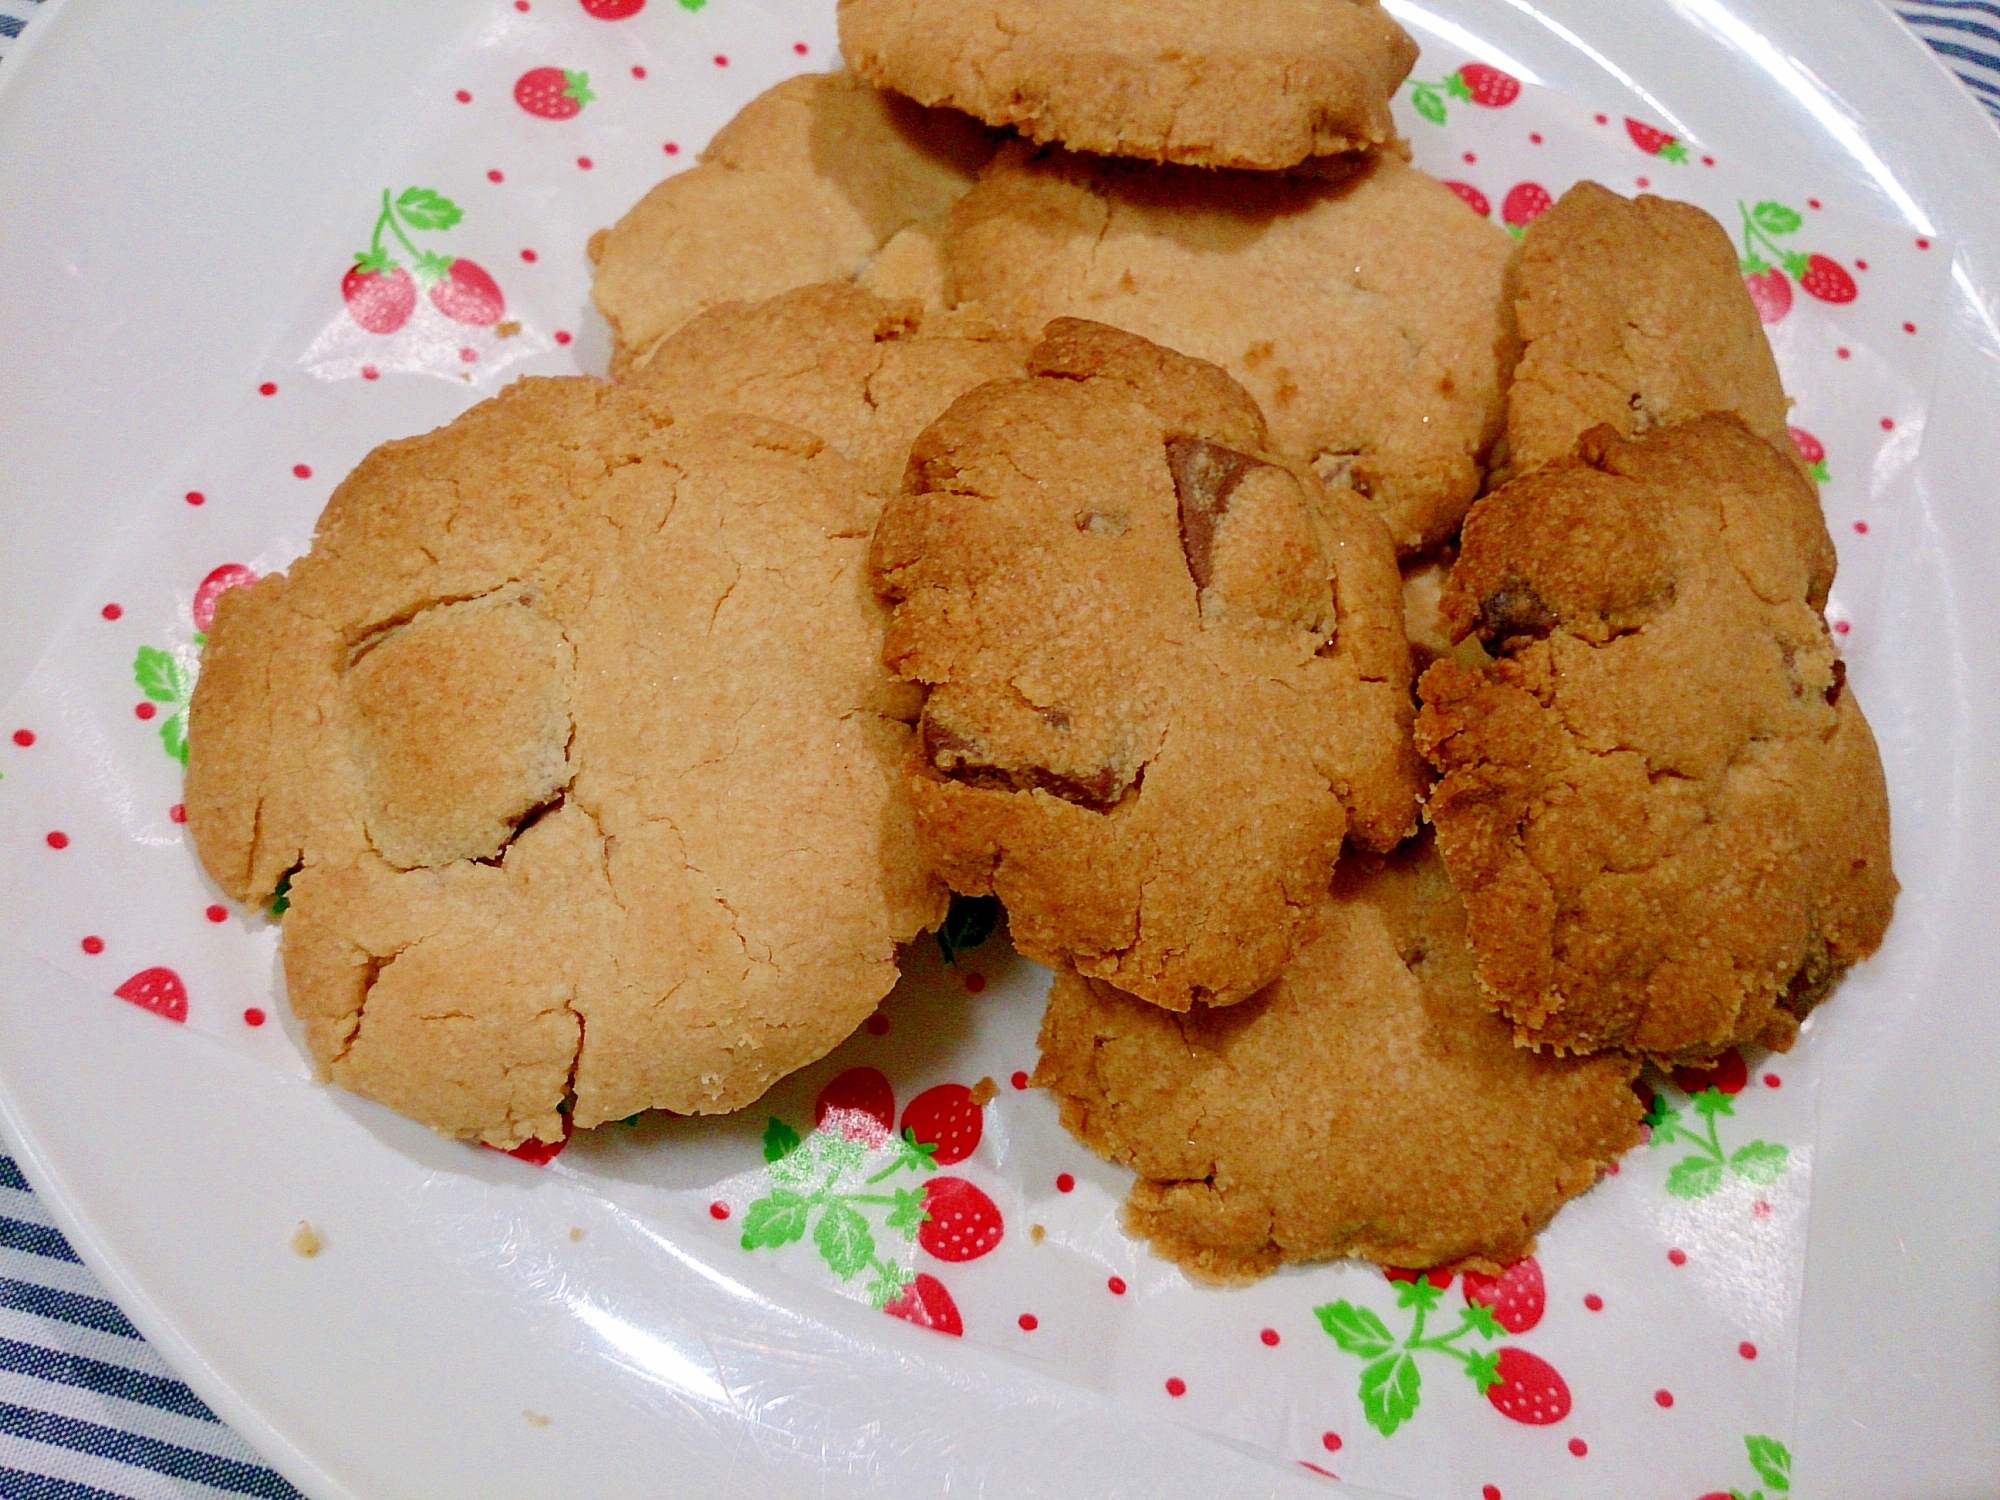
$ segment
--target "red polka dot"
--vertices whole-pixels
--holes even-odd
[[[519,12],[525,13],[530,9],[529,0],[515,0],[515,9]]]
[[[711,1217],[719,1221],[726,1220],[730,1217],[730,1208],[726,1203],[719,1200],[710,1203],[709,1210]]]
[[[364,365],[361,369],[360,373],[365,380],[373,381],[379,379],[380,372],[377,367],[370,365]]]
[[[579,156],[576,160],[576,164],[580,170],[591,170],[594,164],[592,158],[587,156]]]
[[[1711,156],[1704,156],[1702,159],[1704,165],[1711,167],[1715,166],[1715,159]]]
[[[1342,1440],[1337,1433],[1329,1431],[1322,1434],[1321,1442],[1327,1452],[1338,1452],[1342,1446]]]
[[[1894,418],[1889,417],[1880,418],[1880,426],[1883,431],[1892,431],[1895,426]]]
[[[1685,1252],[1677,1247],[1669,1250],[1667,1258],[1671,1264],[1678,1267],[1684,1265],[1688,1259]]]
[[[1738,1345],[1738,1353],[1744,1360],[1753,1360],[1757,1358],[1758,1351],[1755,1345],[1747,1340]]]
[[[559,345],[566,345],[571,342],[572,336],[567,330],[556,330],[553,335],[554,342]]]
[[[677,143],[673,142],[667,142],[663,144],[663,151],[667,154],[671,156],[679,154],[680,149]]]
[[[225,922],[228,915],[227,909],[223,906],[218,904],[211,904],[205,910],[205,915],[209,922],[219,924]]]
[[[265,397],[269,397],[275,395],[278,389],[277,385],[272,382],[265,382],[259,386],[259,393]]]
[[[456,91],[455,97],[459,103],[470,103],[472,99],[471,93],[463,89]]]
[[[968,972],[964,978],[964,985],[967,991],[974,994],[981,993],[986,988],[987,982],[983,974],[976,972]]]
[[[149,701],[142,701],[135,706],[134,713],[141,721],[149,721],[154,717],[157,710],[154,704]]]
[[[1621,1168],[1619,1161],[1614,1160],[1606,1163],[1604,1169],[1606,1175],[1619,1175]]]
[[[1010,1084],[1017,1090],[1025,1090],[1029,1084],[1029,1076],[1025,1071],[1017,1070],[1011,1075]]]
[[[250,1027],[261,1027],[265,1022],[267,1018],[265,1011],[257,1007],[248,1007],[243,1013],[243,1022]]]
[[[632,77],[636,79],[642,80],[647,77],[647,71],[645,67],[641,65],[634,65],[631,70]]]
[[[729,61],[726,55],[720,54],[716,54],[713,59],[715,65],[719,67],[727,67]]]
[[[1038,1319],[1033,1313],[1023,1313],[1017,1320],[1019,1327],[1024,1331],[1032,1332],[1038,1328]]]
[[[803,42],[796,42],[793,47],[795,54],[802,56],[807,55],[809,49],[807,44]]]
[[[46,836],[46,842],[49,847],[56,850],[64,850],[70,842],[67,834],[61,831],[51,831]]]
[[[1477,158],[1475,153],[1469,151],[1462,154],[1462,160],[1467,164],[1476,164]]]
[[[95,956],[102,953],[105,946],[103,939],[95,935],[87,935],[81,941],[80,945],[84,953]]]
[[[1646,189],[1650,187],[1650,180],[1646,177],[1641,176],[1636,179],[1636,185],[1641,189]]]
[[[1481,1496],[1483,1500],[1502,1500],[1502,1493],[1498,1486],[1488,1484],[1482,1487]]]
[[[1116,1296],[1123,1296],[1127,1290],[1127,1284],[1121,1277],[1113,1276],[1108,1278],[1107,1286],[1110,1292]]]
[[[1582,1438],[1571,1438],[1567,1445],[1571,1454],[1580,1458],[1586,1456],[1588,1452],[1588,1446]]]
[[[497,184],[504,181],[504,175],[502,171],[498,169],[488,169],[487,176],[489,181]]]
[[[1761,1219],[1769,1217],[1772,1211],[1772,1207],[1767,1201],[1759,1200],[1752,1203],[1752,1216]]]
[[[1594,116],[1596,124],[1603,125],[1607,123],[1607,116],[1603,114],[1598,114]]]
[[[1843,635],[1848,634],[1851,628],[1849,622],[1842,620],[1835,622],[1833,629],[1836,634]]]
[[[1820,200],[1815,199],[1807,199],[1809,208],[1817,210],[1822,207]]]
[[[1781,1088],[1782,1080],[1780,1076],[1774,1073],[1766,1073],[1763,1077],[1763,1083],[1770,1088]]]
[[[175,804],[170,807],[168,814],[170,821],[177,824],[184,824],[186,820],[186,812],[184,804]]]
[[[1260,1331],[1260,1338],[1263,1344],[1268,1347],[1276,1347],[1280,1342],[1280,1336],[1275,1329],[1267,1327]]]
[[[1868,523],[1864,520],[1858,520],[1853,523],[1853,530],[1859,534],[1867,534],[1869,530]]]
[[[123,611],[121,606],[115,602],[105,604],[101,611],[102,617],[108,621],[115,621],[122,617]]]
[[[889,1018],[879,1012],[870,1016],[864,1024],[866,1031],[871,1035],[878,1037],[887,1034],[890,1028]]]
[[[1921,250],[1925,250],[1929,249],[1931,243],[1929,239],[1920,237],[1915,242],[1917,248]]]
[[[184,497],[187,504],[194,506],[199,506],[205,503],[205,495],[199,491],[188,491]]]
[[[1541,133],[1537,132],[1533,132],[1530,136],[1531,143],[1539,145],[1542,144],[1544,139]]]
[[[1843,360],[1851,358],[1851,350],[1842,346],[1836,350],[1837,357]]]
[[[1654,1399],[1657,1405],[1663,1408],[1671,1408],[1674,1404],[1674,1398],[1671,1392],[1665,1389],[1659,1389],[1654,1394]]]
[[[1905,322],[1902,326],[1906,334],[1914,335],[1917,331],[1916,325],[1912,322]]]
[[[1868,264],[1865,260],[1857,259],[1854,263],[1857,270],[1866,272],[1869,268]]]
[[[1058,1191],[1066,1194],[1074,1190],[1075,1184],[1074,1176],[1066,1172],[1058,1175],[1054,1181]]]
[[[31,747],[35,742],[36,738],[32,730],[24,728],[15,730],[12,737],[15,744],[23,748]]]
[[[462,362],[469,363],[476,362],[479,357],[475,349],[468,347],[462,347],[459,352],[459,356]]]
[[[1587,1309],[1593,1312],[1598,1312],[1603,1309],[1604,1303],[1600,1295],[1593,1293],[1586,1295],[1583,1300]]]
[[[307,479],[311,477],[312,473],[310,466],[303,464],[295,464],[292,470],[294,476],[300,479]]]
[[[1184,1395],[1187,1387],[1184,1381],[1178,1377],[1169,1377],[1165,1383],[1165,1388],[1169,1396],[1177,1398]]]
[[[520,253],[520,257],[524,262],[532,264],[538,262],[538,255],[536,251],[530,248],[523,248]]]

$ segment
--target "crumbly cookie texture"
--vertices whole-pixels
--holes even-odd
[[[591,241],[594,301],[614,333],[613,374],[645,361],[656,343],[702,310],[724,301],[761,299],[801,285],[866,276],[879,259],[885,262],[883,290],[895,296],[940,289],[942,274],[931,234],[994,150],[993,134],[959,113],[926,110],[906,99],[880,93],[849,73],[795,76],[756,97],[719,131],[694,168],[660,182],[614,226]]]
[[[377,448],[334,493],[305,558],[220,602],[193,702],[185,806],[200,858],[229,895],[260,906],[290,876],[282,945],[289,997],[323,1075],[443,1131],[505,1147],[583,1127],[656,1106],[689,1113],[732,1110],[842,1041],[896,981],[896,945],[942,918],[944,890],[920,863],[903,778],[918,696],[879,665],[885,612],[868,588],[865,561],[874,506],[853,466],[803,431],[740,415],[675,423],[662,403],[590,379],[526,379],[434,433]]]
[[[884,509],[873,554],[879,589],[897,606],[884,650],[892,670],[929,689],[910,781],[923,846],[953,890],[1002,897],[1020,951],[1047,962],[1065,962],[1168,1009],[1240,1001],[1269,981],[1288,958],[1347,836],[1366,848],[1388,848],[1413,831],[1421,765],[1409,746],[1409,662],[1394,555],[1382,526],[1350,493],[1326,494],[1310,472],[1271,460],[1257,405],[1222,371],[1101,325],[1060,319],[1030,356],[1030,377],[984,384],[958,400],[914,445],[905,490]]]
[[[1835,559],[1812,488],[1793,464],[1733,415],[1717,414],[1630,440],[1602,427],[1583,436],[1578,455],[1531,472],[1474,506],[1442,605],[1455,637],[1477,634],[1499,658],[1487,672],[1440,661],[1423,674],[1417,743],[1443,775],[1427,806],[1446,865],[1467,902],[1480,981],[1526,1042],[1574,1052],[1622,1046],[1675,1062],[1707,1058],[1735,1043],[1787,1048],[1807,1010],[1882,939],[1896,897],[1883,775],[1873,740],[1822,617]]]
[[[1532,1252],[1536,1232],[1605,1165],[1640,1140],[1641,1107],[1632,1086],[1638,1063],[1624,1053],[1569,1060],[1516,1047],[1507,1024],[1490,1011],[1473,977],[1463,907],[1427,841],[1390,856],[1349,856],[1316,910],[1301,949],[1275,983],[1240,1006],[1174,1016],[1065,970],[1051,988],[1035,1082],[1056,1094],[1065,1127],[1085,1145],[1138,1173],[1124,1210],[1127,1227],[1200,1280],[1239,1281],[1266,1274],[1282,1263],[1354,1256],[1411,1269],[1466,1263],[1493,1270]]]
[[[629,377],[632,383],[661,395],[682,418],[710,411],[742,411],[790,423],[821,435],[860,468],[870,491],[885,496],[899,490],[914,438],[962,393],[986,381],[1023,374],[1029,342],[1007,336],[975,313],[928,311],[916,300],[885,300],[854,284],[823,282],[756,303],[726,303],[700,315],[662,343],[648,362]]]
[[[1481,483],[1487,454],[1501,434],[1507,379],[1518,355],[1512,300],[1513,242],[1444,187],[1388,153],[1327,178],[1147,167],[1015,145],[1004,148],[978,186],[951,210],[944,249],[956,295],[1029,329],[1062,315],[1100,320],[1223,367],[1255,397],[1268,419],[1275,452],[1314,465],[1331,486],[1353,486],[1381,511],[1400,550],[1414,551],[1449,540]]]
[[[1524,350],[1509,393],[1507,447],[1512,472],[1520,473],[1569,454],[1584,431],[1603,424],[1630,437],[1714,411],[1733,411],[1756,433],[1790,455],[1785,417],[1789,405],[1772,351],[1747,290],[1730,236],[1709,214],[1692,205],[1647,195],[1628,200],[1590,181],[1574,187],[1527,229],[1522,248],[1516,313]]]
[[[1316,157],[1378,147],[1395,135],[1389,104],[1417,58],[1418,46],[1375,0],[1267,0],[1251,7],[1206,0],[840,0],[839,23],[842,53],[861,76],[930,105],[948,105],[1041,142],[1057,142],[1076,150],[1206,167],[1284,169]]]

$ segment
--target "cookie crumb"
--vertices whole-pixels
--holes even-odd
[[[519,334],[522,326],[518,320],[505,320],[495,325],[495,333],[498,338],[510,338]]]
[[[997,1085],[990,1076],[982,1076],[969,1092],[972,1103],[982,1108],[994,1098],[997,1093]]]
[[[324,1244],[317,1231],[307,1221],[299,1221],[296,1231],[289,1241],[289,1245],[294,1254],[309,1260],[319,1255]]]
[[[586,242],[586,255],[593,265],[601,261],[608,233],[608,229],[600,228],[591,235]]]
[[[569,1238],[572,1243],[581,1242],[585,1237],[585,1232],[583,1228],[579,1227],[572,1227],[569,1231]]]
[[[1030,1235],[1032,1242],[1038,1244],[1042,1242],[1046,1234],[1045,1227],[1038,1223],[1030,1225]]]
[[[539,1428],[547,1428],[552,1420],[547,1416],[536,1412],[530,1409],[523,1409],[522,1414],[525,1420],[532,1426]]]

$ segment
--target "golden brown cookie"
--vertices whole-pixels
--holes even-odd
[[[289,998],[324,1075],[445,1132],[508,1146],[586,1126],[658,1106],[689,1114],[734,1109],[845,1039],[896,981],[896,945],[942,917],[944,891],[919,861],[902,781],[918,696],[879,665],[884,615],[864,568],[874,502],[852,465],[800,430],[738,415],[675,424],[664,405],[620,388],[575,378],[525,380],[434,433],[377,448],[334,493],[305,558],[220,603],[192,705],[186,809],[202,862],[231,897],[261,905],[290,877],[282,945]]]
[[[1508,449],[1511,471],[1518,474],[1570,453],[1583,432],[1603,424],[1628,437],[1715,411],[1734,411],[1759,435],[1790,455],[1785,417],[1789,405],[1769,343],[1743,281],[1735,248],[1723,227],[1697,206],[1645,195],[1630,201],[1592,182],[1579,183],[1528,228],[1523,244],[1516,311],[1524,350],[1508,399]]]
[[[848,283],[821,283],[755,303],[724,303],[700,315],[662,342],[629,381],[662,397],[682,418],[713,411],[740,411],[790,423],[818,434],[859,467],[870,490],[885,496],[899,489],[913,440],[962,393],[984,381],[1022,373],[1029,343],[1008,337],[977,315],[931,311],[912,300],[887,301]]]
[[[1507,375],[1516,359],[1511,282],[1514,244],[1449,191],[1391,154],[1375,158],[1334,179],[1142,166],[1011,146],[950,214],[944,244],[956,294],[1028,329],[1064,314],[1103,321],[1223,367],[1252,393],[1267,416],[1276,452],[1315,465],[1331,485],[1353,485],[1380,508],[1401,551],[1447,541],[1480,486],[1486,454],[1501,432]]]
[[[879,93],[849,73],[795,76],[758,96],[716,135],[694,168],[660,182],[612,228],[592,240],[593,299],[614,335],[613,374],[645,360],[656,343],[703,309],[724,301],[761,299],[805,284],[862,277],[880,262],[885,295],[922,295],[942,279],[929,238],[995,148],[991,134],[961,114],[924,110],[904,99]]]
[[[1499,658],[1488,672],[1440,661],[1422,676],[1418,744],[1444,775],[1427,806],[1447,868],[1467,901],[1480,981],[1527,1042],[1573,1052],[1624,1046],[1672,1061],[1706,1059],[1735,1043],[1787,1048],[1804,1013],[1881,940],[1895,899],[1883,774],[1873,740],[1822,617],[1835,559],[1812,488],[1791,462],[1732,415],[1717,414],[1627,441],[1604,427],[1585,434],[1577,456],[1536,469],[1475,505],[1442,604],[1455,636],[1478,635]]]
[[[1090,1148],[1138,1173],[1124,1212],[1128,1227],[1199,1279],[1224,1282],[1264,1275],[1283,1263],[1354,1256],[1411,1269],[1468,1262],[1490,1269],[1521,1259],[1558,1206],[1590,1185],[1601,1167],[1640,1140],[1641,1106],[1631,1085],[1638,1065],[1623,1053],[1568,1060],[1519,1048],[1479,993],[1465,941],[1465,911],[1428,842],[1389,856],[1349,856],[1316,909],[1299,952],[1274,984],[1239,1006],[1174,1016],[1064,970],[1050,992],[1035,1082],[1057,1095],[1065,1127]]]
[[[1075,150],[1208,167],[1283,169],[1311,158],[1379,147],[1395,135],[1388,105],[1416,60],[1419,48],[1375,0],[1264,0],[1248,7],[1217,0],[840,0],[841,50],[859,75],[930,105],[948,105],[1041,142],[1057,142]]]
[[[1279,972],[1347,836],[1366,847],[1387,848],[1414,830],[1419,764],[1409,746],[1409,667],[1393,553],[1380,523],[1349,493],[1326,494],[1311,474],[1267,459],[1264,423],[1253,401],[1220,370],[1100,325],[1059,320],[1030,357],[1031,378],[994,382],[966,394],[916,441],[904,490],[883,512],[874,558],[880,590],[897,605],[885,650],[892,669],[929,689],[911,781],[923,846],[955,891],[1001,896],[1022,953],[1066,963],[1170,1009],[1243,1000]]]

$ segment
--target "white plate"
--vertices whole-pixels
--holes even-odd
[[[264,1070],[0,948],[0,1117],[52,1212],[136,1322],[216,1409],[313,1497],[794,1494],[1223,1495],[1326,1493],[1317,1482],[989,1356],[823,1299],[803,1316],[793,1282],[733,1260],[725,1271],[554,1178],[475,1158],[375,1109]],[[1830,1007],[1802,1361],[1796,1491],[1821,1497],[2000,1493],[2000,1127],[1987,1104],[2000,1064],[2000,1003],[1984,980],[2000,963],[1991,899],[2000,705],[2000,518],[1985,497],[2000,463],[2000,146],[1973,104],[1873,0],[1429,1],[1432,21],[1463,27],[1467,54],[1514,60],[1558,89],[1667,120],[1768,175],[1843,183],[1851,200],[1958,246],[1950,331],[1902,560],[1916,575],[1883,625],[1870,703],[1896,793],[1897,859],[1911,890],[1892,938],[1916,980],[1894,1008]],[[0,697],[13,690],[115,527],[120,500],[203,434],[219,390],[242,390],[295,302],[325,202],[352,196],[369,153],[351,125],[400,96],[466,20],[457,8],[356,0],[335,9],[288,0],[166,7],[137,0],[68,0],[42,19],[0,76],[0,623]],[[273,1252],[273,1231],[302,1217],[342,1228],[317,1262]]]

